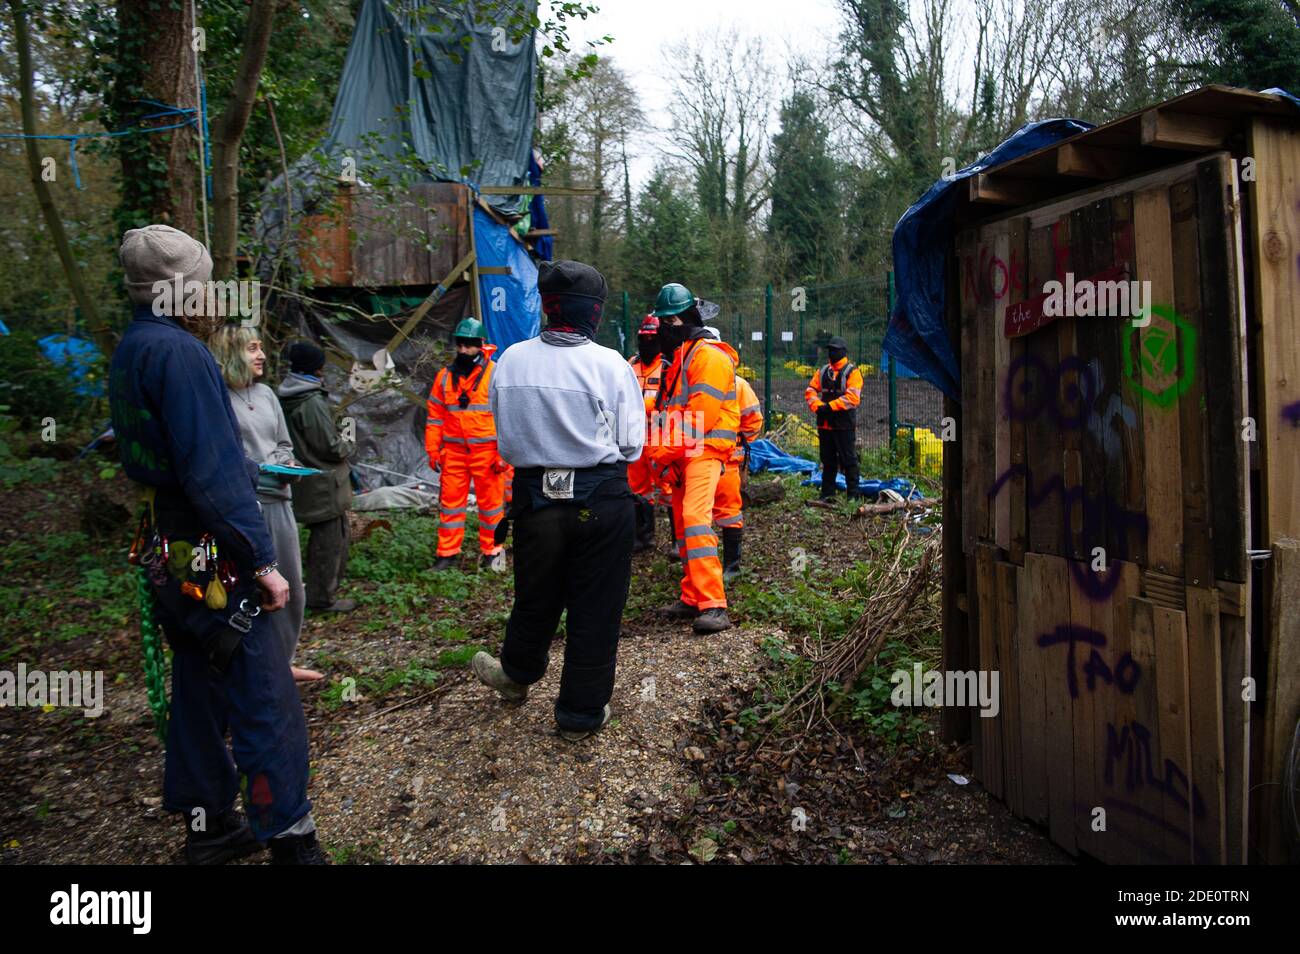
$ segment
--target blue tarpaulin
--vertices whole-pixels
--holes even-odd
[[[535,230],[543,230],[551,228],[543,194],[538,194],[533,196],[529,206],[531,228]],[[535,253],[540,260],[549,261],[553,259],[554,249],[554,237],[548,235],[537,238],[534,244]],[[528,177],[531,185],[541,186],[542,169],[537,160],[537,154],[535,149],[530,157]]]
[[[523,245],[511,235],[508,227],[499,223],[480,208],[474,207],[475,248],[479,266],[507,266],[511,270],[509,275],[480,275],[481,302],[489,340],[497,346],[496,357],[514,343],[534,337],[539,333],[541,312],[540,295],[537,288],[537,268]]]
[[[766,470],[776,473],[806,473],[816,469],[815,462],[787,454],[770,440],[760,439],[749,443],[749,468],[752,474]]]
[[[88,374],[102,357],[102,353],[94,343],[86,339],[60,334],[51,334],[38,340],[38,346],[45,357],[57,366],[66,370],[75,383],[74,390],[79,396],[100,397],[105,393],[103,380],[90,381],[86,380]]]
[[[893,233],[893,261],[898,293],[882,347],[955,400],[960,400],[960,369],[945,327],[945,258],[951,243],[951,217],[958,192],[968,177],[1094,127],[1089,123],[1072,119],[1055,119],[1026,124],[986,156],[956,172],[952,178],[938,180],[900,219]]]
[[[918,490],[912,482],[902,478],[893,478],[885,480],[859,478],[859,492],[873,500],[884,490],[891,490],[899,494],[905,499],[922,499],[924,495]],[[811,474],[809,478],[800,483],[804,486],[820,486],[822,477],[821,469],[818,469]],[[847,488],[846,478],[842,472],[836,476],[836,486],[842,490]]]
[[[894,365],[896,378],[905,379],[916,379],[921,377],[918,373],[908,367],[888,353],[882,350],[880,367],[882,375],[888,376],[891,363]]]

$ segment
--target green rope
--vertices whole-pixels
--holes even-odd
[[[154,615],[155,598],[145,567],[137,567],[138,590],[141,615],[141,632],[146,685],[149,705],[154,717],[155,726],[159,740],[165,743],[167,730],[168,710],[166,683],[166,660],[161,637]]]

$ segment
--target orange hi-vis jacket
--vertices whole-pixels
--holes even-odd
[[[744,458],[744,445],[758,438],[762,431],[763,417],[759,400],[751,385],[744,378],[737,375],[736,380],[740,422],[738,434],[743,441],[738,441],[731,460],[741,462]]]
[[[847,357],[819,368],[813,375],[805,392],[805,400],[810,410],[816,413],[819,405],[825,403],[833,415],[819,422],[819,429],[829,430],[836,429],[836,425],[852,427],[851,414],[860,404],[864,378],[859,368],[853,367],[843,379],[843,394],[828,401],[824,400],[822,395],[833,387],[833,379],[840,377],[848,362]],[[836,420],[843,417],[847,420]]]
[[[648,366],[643,364],[639,355],[631,358],[629,362],[640,383],[645,404],[647,415],[653,412],[656,398],[662,382],[662,374],[664,367],[662,356],[656,356]]]
[[[428,401],[428,421],[425,432],[425,442],[431,465],[435,465],[444,450],[454,448],[465,451],[473,445],[496,444],[496,429],[489,403],[489,386],[494,366],[490,359],[490,346],[484,348],[484,361],[466,377],[453,376],[450,367],[443,367],[435,378]],[[463,393],[467,398],[467,405],[462,408],[460,398]]]
[[[671,365],[663,374],[653,422],[658,432],[658,443],[650,449],[654,462],[661,468],[688,458],[708,457],[725,461],[732,456],[737,443],[740,420],[735,369],[740,357],[730,345],[707,338],[696,338],[680,346]]]

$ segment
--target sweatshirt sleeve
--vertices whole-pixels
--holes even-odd
[[[325,461],[336,463],[344,463],[354,450],[354,442],[345,438],[335,423],[328,401],[323,392],[318,392],[304,404],[302,422],[303,434],[314,455]]]
[[[296,463],[292,441],[281,405],[272,391],[269,403],[275,418],[275,432],[276,446],[271,455],[273,463],[290,466]]]
[[[629,363],[621,362],[622,374],[619,382],[615,411],[618,422],[619,452],[623,460],[629,462],[639,459],[643,450],[645,439],[645,407],[642,389],[635,372]]]
[[[154,398],[157,407],[168,409],[165,431],[168,451],[184,494],[194,508],[203,526],[213,534],[221,550],[245,568],[263,566],[275,560],[274,547],[255,496],[251,470],[255,468],[245,455],[235,424],[225,385],[208,351],[196,342],[194,347],[171,348],[160,363]]]

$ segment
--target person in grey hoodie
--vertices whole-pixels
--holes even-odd
[[[280,403],[272,389],[258,381],[265,373],[266,359],[257,329],[230,323],[217,330],[207,342],[226,383],[232,409],[238,422],[245,454],[255,463],[297,466],[288,429]],[[287,657],[292,661],[301,633],[305,604],[301,556],[297,526],[291,504],[290,479],[259,471],[257,487],[257,496],[267,527],[271,534],[281,571],[289,585],[289,600],[284,609],[272,616],[273,626],[285,647]],[[323,679],[322,673],[291,666],[295,681],[306,682]]]
[[[592,267],[576,262],[542,263],[537,281],[548,326],[539,337],[514,344],[499,357],[488,395],[501,457],[516,468],[510,517],[515,523],[515,598],[499,660],[483,651],[472,660],[476,675],[510,702],[523,702],[530,685],[542,679],[561,614],[567,612],[563,671],[554,711],[561,737],[576,742],[609,721],[621,619],[629,588],[635,525],[634,497],[627,482],[627,464],[641,455],[645,429],[644,401],[636,374],[618,352],[594,343],[608,289],[604,277]],[[506,521],[498,526],[498,542],[504,542]]]
[[[319,612],[349,612],[357,606],[354,600],[335,598],[346,568],[349,546],[349,527],[347,512],[353,504],[348,459],[355,448],[355,440],[335,423],[332,408],[321,377],[326,362],[323,350],[306,341],[293,343],[288,350],[290,370],[277,391],[285,414],[296,457],[306,466],[322,470],[321,474],[303,478],[292,486],[293,509],[297,520],[308,527],[305,591],[307,609]]]

